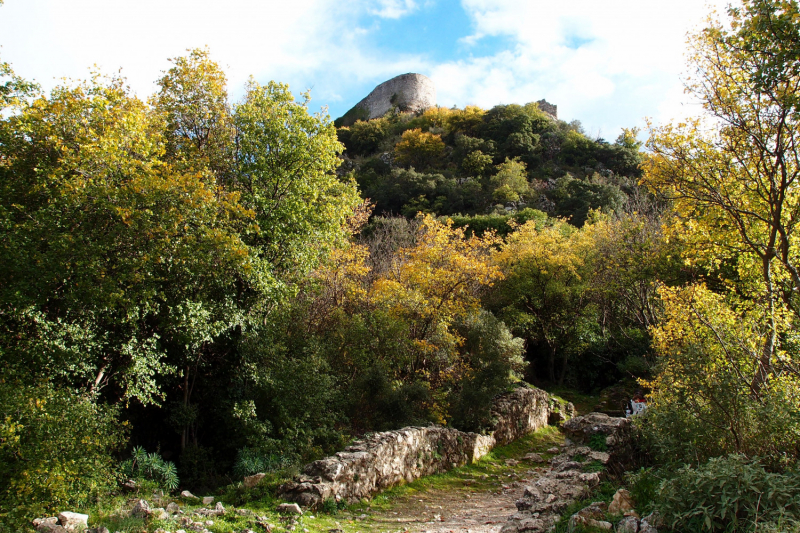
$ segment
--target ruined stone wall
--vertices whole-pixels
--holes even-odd
[[[287,500],[294,501],[305,507],[316,507],[329,498],[354,502],[403,482],[410,482],[420,477],[446,471],[478,460],[495,446],[505,444],[547,425],[550,414],[550,397],[545,391],[531,388],[519,388],[512,392],[498,396],[493,403],[492,415],[495,422],[493,431],[487,435],[463,432],[454,429],[438,427],[409,427],[398,430],[374,434],[353,444],[337,454],[307,465],[303,474],[279,488],[279,495]]]
[[[543,99],[536,102],[540,110],[550,115],[556,119],[558,118],[557,111],[557,105],[552,104],[548,102],[544,99]]]
[[[358,103],[341,118],[337,121],[337,125],[349,126],[357,120],[367,120],[381,117],[388,111],[395,107],[404,112],[418,112],[436,106],[436,90],[433,81],[423,75],[414,73],[409,73],[398,76],[380,84],[366,97]]]

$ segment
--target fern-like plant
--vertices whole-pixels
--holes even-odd
[[[143,447],[137,446],[132,451],[132,457],[121,464],[121,471],[127,476],[134,478],[142,478],[155,482],[164,488],[170,490],[176,490],[179,484],[179,480],[176,467],[172,462],[166,461],[157,453],[147,453]]]

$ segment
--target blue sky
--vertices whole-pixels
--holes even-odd
[[[170,65],[167,58],[182,55],[187,48],[207,46],[228,74],[230,92],[236,99],[250,74],[262,83],[272,79],[288,83],[295,93],[311,88],[313,107],[327,106],[332,117],[339,117],[380,82],[407,72],[419,72],[434,79],[440,106],[523,103],[544,98],[558,105],[560,119],[581,121],[588,133],[613,140],[622,127],[643,126],[645,116],[660,122],[692,114],[698,110],[682,92],[686,32],[699,27],[715,5],[696,0],[547,0],[306,0],[294,3],[274,0],[69,0],[6,0],[0,11],[0,56],[20,74],[50,89],[61,78],[85,79],[94,63],[107,74],[121,69],[135,92],[144,98],[155,90],[154,82]]]

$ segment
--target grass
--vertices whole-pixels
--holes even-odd
[[[550,386],[541,386],[541,388],[552,395],[572,403],[576,410],[578,415],[585,415],[594,410],[600,399],[599,395],[593,395],[581,393],[574,390],[554,385]]]

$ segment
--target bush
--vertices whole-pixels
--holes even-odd
[[[99,405],[84,396],[46,384],[31,386],[0,381],[0,506],[0,531],[19,531],[23,524],[38,516],[46,516],[66,508],[85,506],[116,484],[112,452],[124,442],[124,428],[117,422],[117,409]]]
[[[677,530],[697,532],[748,531],[756,530],[760,523],[787,524],[800,519],[800,477],[794,472],[784,474],[767,472],[757,460],[748,459],[742,455],[731,455],[725,457],[713,458],[699,467],[686,466],[677,471],[676,475],[662,483],[657,507],[670,527]]]
[[[178,487],[179,481],[176,467],[173,462],[164,461],[158,453],[147,453],[144,448],[138,446],[133,449],[131,458],[123,462],[120,468],[122,474],[131,478],[143,478],[155,482],[161,487],[170,490],[174,490]]]

